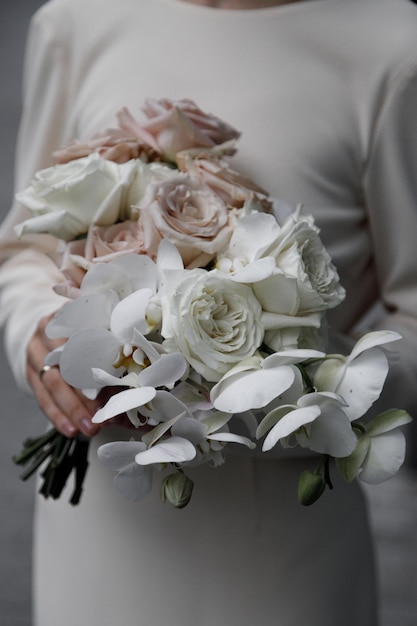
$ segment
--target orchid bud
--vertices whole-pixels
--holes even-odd
[[[182,471],[167,476],[163,481],[161,487],[161,499],[164,504],[167,501],[175,507],[179,509],[183,508],[190,502],[194,485],[193,481],[186,476]]]
[[[298,485],[298,499],[300,503],[305,506],[309,506],[318,500],[325,490],[326,484],[324,477],[320,474],[314,473],[307,470],[301,474]]]

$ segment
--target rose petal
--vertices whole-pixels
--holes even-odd
[[[268,278],[273,272],[276,266],[275,260],[271,257],[267,257],[255,261],[245,266],[241,269],[230,275],[230,279],[237,282],[246,283],[254,283]]]

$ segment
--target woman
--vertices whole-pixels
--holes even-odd
[[[19,141],[17,190],[25,187],[36,170],[51,164],[51,152],[74,137],[84,139],[113,124],[116,111],[125,105],[135,112],[145,97],[189,97],[243,131],[234,165],[271,193],[294,204],[302,202],[315,216],[325,242],[339,270],[348,297],[330,319],[335,338],[348,344],[366,314],[381,300],[383,304],[369,320],[370,327],[397,329],[405,338],[387,390],[390,406],[397,404],[394,391],[401,390],[398,405],[410,409],[414,398],[413,382],[416,373],[417,283],[414,262],[417,180],[411,169],[417,161],[417,135],[409,129],[417,101],[416,9],[406,0],[314,0],[289,2],[142,0],[52,0],[36,14],[30,30],[25,81],[25,105]],[[180,512],[162,507],[155,493],[139,505],[123,501],[111,488],[111,476],[97,463],[94,451],[109,435],[90,423],[96,406],[65,385],[55,368],[39,376],[45,355],[53,346],[44,334],[45,319],[63,303],[51,290],[58,272],[42,252],[52,250],[53,243],[45,236],[15,242],[11,227],[26,216],[16,204],[3,226],[1,254],[4,260],[0,276],[8,353],[18,383],[34,392],[47,417],[66,435],[93,434],[90,470],[81,506],[71,510],[64,497],[58,502],[38,501],[36,517],[35,574],[35,626],[81,623],[91,625],[247,626],[261,617],[264,625],[371,626],[377,623],[372,552],[363,498],[358,486],[339,484],[310,509],[301,509],[295,500],[296,481],[305,460],[230,456],[225,467],[216,472],[202,468],[195,472],[199,488],[188,508]]]

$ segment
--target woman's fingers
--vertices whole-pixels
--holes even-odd
[[[91,422],[92,417],[99,407],[99,403],[85,398],[81,393],[70,386],[62,379],[58,368],[53,367],[40,376],[46,355],[62,342],[53,341],[45,336],[45,327],[48,320],[43,319],[40,323],[27,348],[27,374],[28,380],[34,391],[36,398],[41,409],[56,428],[68,437],[74,437],[79,431],[90,437],[98,431],[99,427]]]

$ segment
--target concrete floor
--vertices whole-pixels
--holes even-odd
[[[11,455],[17,451],[23,438],[29,434],[38,434],[45,424],[32,399],[22,395],[15,387],[2,351],[0,351],[1,436],[0,441],[0,579],[0,626],[30,626],[31,523],[33,504],[33,483],[21,483],[18,479],[19,470],[11,463]],[[417,474],[411,470],[402,470],[398,476],[383,485],[368,490],[371,517],[374,530],[380,580],[382,626],[417,626]],[[43,3],[39,0],[2,0],[0,12],[0,126],[0,211],[3,216],[8,210],[12,195],[13,152],[17,125],[20,113],[20,91],[23,45],[30,15]]]

